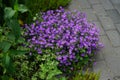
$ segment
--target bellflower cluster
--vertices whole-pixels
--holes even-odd
[[[59,61],[59,66],[63,67],[71,66],[72,69],[72,64],[78,62],[76,63],[80,62],[80,59],[78,58],[85,57],[86,55],[88,56],[95,53],[94,52],[102,45],[99,42],[99,31],[96,27],[96,25],[88,22],[85,14],[78,11],[69,12],[66,11],[62,8],[61,8],[57,10],[50,10],[46,12],[40,13],[42,20],[43,21],[36,20],[36,22],[30,25],[27,25],[26,23],[25,28],[26,32],[24,33],[28,42],[30,43],[29,46],[29,48],[33,49],[39,53],[37,54],[42,54],[42,49],[48,49],[48,48],[54,51],[57,56],[57,60]]]

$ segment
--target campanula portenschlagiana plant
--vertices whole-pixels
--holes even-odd
[[[49,11],[38,14],[39,15],[41,15],[41,20],[36,20],[34,24],[28,25],[26,24],[24,28],[25,28],[25,34],[24,32],[27,41],[29,42],[29,46],[28,47],[32,49],[30,50],[36,51],[39,53],[37,54],[42,54],[42,50],[45,49],[50,49],[57,55],[57,59],[59,62],[59,67],[62,71],[69,72],[69,71],[77,69],[77,67],[79,67],[83,66],[92,60],[91,56],[93,56],[98,49],[102,46],[100,42],[99,41],[99,31],[96,27],[96,25],[88,22],[85,14],[78,11],[69,12],[71,11],[66,12],[63,8],[59,7],[61,8],[57,10],[49,10]]]

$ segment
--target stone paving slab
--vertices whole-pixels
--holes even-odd
[[[100,0],[102,4],[105,9],[105,10],[114,9],[112,3],[108,0]]]
[[[79,3],[77,2],[79,1],[76,1],[72,0],[70,4],[69,3],[70,7],[69,5],[68,8],[70,11],[77,10],[82,10],[82,8],[81,8]]]
[[[98,16],[99,19],[105,31],[106,30],[116,29],[114,24],[111,18],[109,17],[102,17]]]
[[[120,22],[119,24],[115,24],[117,29],[119,32],[120,35]]]
[[[87,0],[89,1],[91,5],[96,4],[100,4],[100,1],[98,0]]]
[[[97,53],[98,54],[94,56],[95,61],[99,62],[100,61],[104,61],[104,59],[105,61],[104,56],[102,51],[98,51]]]
[[[114,49],[111,44],[110,41],[107,36],[101,36],[100,40],[104,44],[104,48],[103,47],[101,51],[105,60],[104,61],[105,61],[105,63],[108,66],[108,69],[109,69],[109,73],[105,75],[107,75],[109,74],[111,76],[111,78],[113,78],[114,76],[117,76],[113,74],[113,72],[112,72],[113,70],[111,70],[112,68],[110,67],[111,64],[110,64],[109,60],[112,58],[115,58],[118,55],[115,53]],[[105,79],[103,79],[103,80],[108,80],[108,79],[106,79],[107,77],[104,77]],[[106,70],[106,68],[102,70]],[[98,68],[100,68],[100,66]],[[109,79],[112,80],[112,79]],[[101,64],[101,65],[103,65]],[[101,79],[102,80],[102,79]]]
[[[94,22],[96,25],[100,30],[100,35],[105,35],[105,32],[100,22],[98,21],[94,21]]]
[[[86,0],[76,0],[76,2],[78,2],[81,8],[86,9],[91,8],[90,3]]]
[[[120,4],[118,4],[114,5],[115,9],[119,12],[120,15]]]
[[[120,47],[115,47],[117,48],[114,48],[115,53],[116,51],[116,56],[120,57]]]
[[[107,14],[111,17],[114,23],[120,23],[120,15],[117,10],[113,9],[111,10],[106,10]]]
[[[120,76],[116,76],[112,79],[116,80],[120,80]]]
[[[112,46],[112,45],[110,41],[107,36],[107,35],[103,36],[100,36],[100,43],[101,41],[104,45],[104,48],[101,49],[102,53],[104,56],[103,55],[104,59],[106,59],[113,56],[115,57],[116,55],[113,47]]]
[[[107,66],[105,61],[100,61],[95,63],[97,64],[94,66],[93,67],[93,71],[99,73],[97,72],[101,72],[100,79],[101,80],[110,80],[108,79],[112,80],[112,76],[111,78],[109,67]]]
[[[99,4],[94,4],[96,5],[92,5],[93,8],[96,14],[100,16],[106,16],[107,14],[103,6]]]
[[[120,3],[120,0],[109,0],[115,5]]]
[[[117,56],[113,57],[109,57],[108,61],[107,59],[107,63],[109,66],[110,70],[112,73],[113,77],[118,76],[120,76],[120,56]]]
[[[120,46],[120,36],[118,32],[116,31],[118,30],[109,30],[111,31],[106,31],[107,34],[113,46],[113,47],[117,47]]]
[[[98,20],[96,16],[94,11],[92,10],[94,9],[83,9],[82,12],[85,12],[87,16],[88,21],[97,21]]]
[[[115,52],[113,48],[112,47],[110,51],[110,48],[109,51],[108,50],[104,51],[103,52],[105,59],[106,65],[108,65],[110,71],[110,75],[112,76],[113,79],[115,76],[120,76],[120,56],[118,56],[116,52]],[[105,53],[108,52],[109,52],[109,53]],[[109,54],[109,55],[108,56],[108,54]]]

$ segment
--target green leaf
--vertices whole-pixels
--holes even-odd
[[[14,10],[17,11],[18,11],[18,0],[15,0],[14,6]]]
[[[17,42],[17,43],[21,43],[25,42],[25,39],[23,37],[19,37],[18,41]]]
[[[39,72],[39,76],[41,79],[45,79],[46,75],[46,73],[44,72]]]
[[[80,60],[83,60],[82,56],[81,58],[80,56]]]
[[[85,57],[90,57],[87,55],[85,55]]]
[[[5,75],[3,77],[2,75],[2,80],[9,80],[9,77]]]
[[[28,51],[18,50],[10,50],[10,52],[9,50],[10,54],[15,55],[22,55],[26,53],[28,53]]]
[[[8,42],[6,41],[2,41],[4,42],[0,42],[0,48],[3,52],[7,52],[11,46],[12,45]]]
[[[47,80],[49,80],[56,76],[57,75],[62,74],[62,72],[56,69],[55,70],[51,70],[48,75],[47,78]]]
[[[9,26],[11,27],[12,31],[12,32],[15,36],[15,40],[17,41],[19,39],[21,32],[20,26],[17,19],[11,19],[8,25]]]
[[[7,52],[5,55],[4,53],[3,59],[3,63],[6,68],[8,68],[10,63],[10,57]]]
[[[32,80],[37,80],[37,78],[36,77],[32,77]]]
[[[10,79],[9,77],[9,80],[13,80],[15,79],[11,77]]]
[[[63,77],[59,80],[67,80],[65,79],[67,78]]]
[[[7,36],[9,40],[14,42],[15,40],[15,35],[14,34],[10,32]]]
[[[81,52],[84,53],[85,53],[85,49],[81,49]]]
[[[5,19],[9,19],[13,17],[14,16],[16,11],[14,10],[10,7],[6,7],[4,10],[5,14],[4,18],[5,16]]]
[[[41,64],[40,67],[43,72],[46,73],[50,70],[47,69],[48,66],[45,65],[47,64]]]
[[[26,6],[22,4],[21,4],[19,5],[18,6],[18,11],[20,11],[22,13],[29,11],[28,10]]]
[[[0,0],[0,7],[2,7],[3,6],[2,1],[3,0]]]

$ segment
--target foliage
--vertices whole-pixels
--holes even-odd
[[[70,1],[71,0],[64,0],[66,1],[60,0],[59,1],[53,0],[25,0],[25,5],[21,4],[17,4],[20,2],[20,3],[24,3],[24,0],[9,0],[5,1],[6,0],[0,0],[0,10],[4,12],[0,14],[0,20],[2,20],[0,27],[0,80],[65,80],[68,78],[64,77],[59,77],[62,73],[63,72],[69,73],[73,73],[77,71],[82,67],[87,65],[88,63],[93,61],[92,56],[94,56],[96,51],[101,45],[99,42],[99,30],[97,29],[95,24],[90,23],[86,20],[86,16],[84,13],[78,12],[65,12],[63,8],[60,7],[60,9],[54,10],[50,10],[46,12],[41,12],[40,14],[38,13],[36,17],[34,17],[35,22],[34,23],[30,25],[26,25],[21,29],[20,24],[24,25],[22,24],[24,23],[20,20],[23,13],[25,17],[22,17],[25,19],[27,12],[31,14],[35,14],[40,9],[41,11],[45,11],[49,9],[55,9],[59,7],[59,6],[63,6],[67,5]],[[74,77],[78,77],[82,75],[82,79],[83,77],[82,73],[78,76]],[[26,4],[30,10],[31,8],[31,11],[27,9]],[[25,33],[21,30],[25,29]]]
[[[25,3],[26,6],[30,9],[32,13],[37,13],[41,11],[45,11],[53,9],[56,9],[61,6],[65,6],[72,0],[26,0]]]
[[[25,9],[25,7],[26,6],[29,9],[27,13],[26,11],[25,13],[21,15],[20,13],[18,17],[18,18],[24,22],[25,23],[31,23],[32,21],[32,19],[31,18],[37,13],[41,11],[46,11],[52,9],[56,9],[60,6],[65,6],[72,0],[18,0],[16,1],[20,4],[24,4],[25,5],[24,7],[21,6],[21,9]],[[3,12],[3,8],[7,7],[11,7],[14,8],[14,3],[15,5],[16,0],[0,0],[0,12],[1,10],[0,17],[0,23],[4,23],[2,21],[4,13]]]
[[[75,71],[80,68],[92,61],[92,56],[94,56],[95,52],[101,45],[99,42],[99,30],[97,29],[95,24],[89,23],[86,19],[86,15],[83,13],[75,11],[76,12],[65,12],[63,8],[58,9],[60,10],[50,10],[46,12],[42,13],[40,13],[40,18],[30,25],[25,25],[25,32],[24,34],[26,38],[27,42],[29,42],[29,44],[28,46],[31,50],[36,51],[39,53],[37,54],[42,54],[42,49],[50,49],[54,52],[53,53],[57,55],[57,59],[59,62],[59,68],[63,71],[68,73],[72,71]]]
[[[2,69],[1,73],[0,74],[1,78],[0,76],[0,79],[4,80],[5,77],[8,78],[8,79],[6,79],[7,80],[10,78],[10,77],[15,71],[14,64],[13,62],[14,56],[22,54],[24,54],[28,51],[25,51],[29,49],[23,48],[24,46],[21,45],[23,44],[25,40],[22,36],[21,38],[21,31],[20,24],[18,22],[18,12],[19,12],[23,13],[27,11],[27,9],[26,8],[22,8],[25,6],[20,4],[20,6],[17,2],[17,0],[16,1],[14,5],[14,9],[11,7],[5,7],[4,10],[4,26],[3,24],[0,28],[0,66]]]
[[[28,58],[28,55],[16,56],[15,62],[17,70],[15,71],[17,71],[14,77],[16,78],[14,79],[21,80],[42,80],[40,79],[45,80],[65,80],[63,76],[61,79],[57,79],[57,78],[56,76],[60,74],[62,74],[62,72],[57,68],[58,64],[58,61],[55,60],[56,56],[52,53],[51,52],[50,50],[44,50],[43,55],[35,54],[31,55],[31,53]]]
[[[30,15],[30,10],[28,9],[27,8],[24,4],[24,0],[0,0],[0,12],[1,10],[0,15],[0,24],[2,27],[5,22],[4,17],[5,16],[4,11],[5,8],[10,8],[8,9],[9,11],[11,7],[11,10],[15,11],[17,11],[12,14],[16,13],[15,14],[17,17],[17,20],[19,20],[23,23],[24,22],[25,23],[29,21],[33,21],[29,18],[28,17],[27,15],[31,16],[33,15]],[[20,16],[17,16],[18,14]],[[21,24],[22,26],[24,25],[22,24]],[[11,13],[10,15],[12,15]]]
[[[4,12],[3,7],[2,0],[0,0],[0,27],[2,25],[4,21],[3,18]]]
[[[15,35],[13,35],[10,31],[10,29],[6,28],[8,27],[4,28],[4,30],[0,27],[1,32],[0,33],[0,66],[2,69],[1,74],[0,72],[0,76],[4,77],[5,76],[11,76],[14,72],[15,70],[13,60],[16,55],[22,55],[26,53],[28,49],[21,45],[24,41],[25,40],[21,37],[18,38],[20,39],[15,42]]]
[[[73,80],[99,80],[100,76],[100,73],[89,72],[88,69],[85,73],[81,72],[80,73],[75,75],[76,76],[71,79]]]

